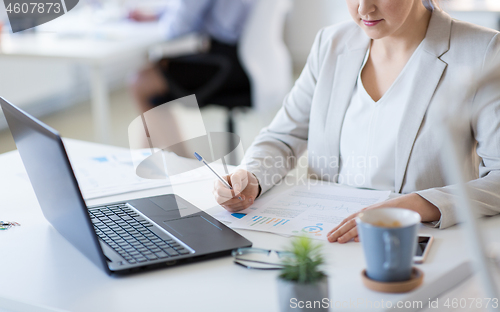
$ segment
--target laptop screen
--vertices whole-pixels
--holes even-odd
[[[96,236],[82,196],[65,150],[62,140],[57,132],[0,97],[0,103],[33,188],[45,218],[52,224],[57,231],[98,266],[109,272],[105,258]]]

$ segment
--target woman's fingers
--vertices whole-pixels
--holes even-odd
[[[241,201],[245,200],[245,196],[243,194],[239,194],[239,191],[237,194],[232,190],[230,189],[224,184],[220,180],[216,180],[214,183],[214,188],[213,193],[216,200],[219,204],[221,204],[225,203],[234,198],[235,198],[239,201]],[[223,177],[230,185],[232,180],[232,176],[223,176]],[[240,184],[239,177],[237,177],[237,179]]]
[[[236,172],[228,176],[223,177],[233,188],[233,190],[230,189],[224,184],[220,180],[216,180],[214,184],[213,194],[217,202],[225,208],[230,207],[233,209],[241,210],[244,205],[249,206],[245,201],[247,201],[247,197],[241,192],[247,187],[248,183],[248,175],[247,171],[243,170],[237,170]],[[245,204],[243,205],[238,205],[238,207],[232,207],[236,204]],[[252,201],[253,204],[253,198]]]
[[[221,197],[226,198],[241,197],[241,200],[244,200],[244,197],[239,194],[247,187],[248,183],[248,172],[244,170],[240,169],[230,175],[224,176],[223,177],[233,188],[233,190],[230,189],[224,184],[220,180],[216,180],[214,187],[216,193]]]
[[[224,188],[228,189],[219,181],[215,181],[214,186],[212,193],[213,193],[214,197],[218,204],[222,205],[232,199],[232,194],[225,191]]]
[[[327,235],[328,236],[329,236],[336,231],[341,227],[347,222],[355,218],[358,214],[359,213],[354,213],[356,214],[353,214],[344,219],[341,223],[331,230]]]
[[[337,241],[338,242],[342,244],[347,242],[354,238],[358,237],[357,227],[355,225],[355,227],[351,229],[346,233],[338,238]]]
[[[225,208],[225,209],[231,212],[235,212],[238,211],[243,210],[249,207],[253,204],[254,200],[251,198],[248,199],[244,201],[239,201],[233,204],[228,205],[228,204],[221,205]]]
[[[327,237],[329,236],[336,231],[348,221],[350,220],[347,218],[345,219],[338,225],[329,232],[328,231]]]
[[[233,212],[245,209],[252,205],[259,192],[259,185],[256,177],[252,174],[245,170],[240,169],[228,176],[222,177],[232,186],[233,190],[229,189],[226,185],[219,180],[214,181],[213,194],[217,202],[223,207],[229,211]]]
[[[247,187],[248,183],[248,173],[246,170],[240,169],[236,171],[231,175],[230,176],[230,183],[233,188],[235,195],[237,195],[240,193]]]
[[[244,201],[246,198],[243,194],[241,194],[237,197],[232,197],[231,193],[227,194],[225,191],[220,189],[220,187],[215,186],[213,192],[214,197],[218,204],[223,205],[231,205],[240,202]],[[225,189],[225,186],[221,186],[224,187]]]
[[[215,196],[216,201],[221,205],[226,206],[231,206],[240,203],[241,203],[245,200],[241,200],[238,198],[228,198]]]
[[[335,242],[339,240],[337,239],[341,237],[344,235],[352,229],[356,227],[356,224],[355,219],[349,219],[339,228],[328,236],[329,243],[330,242]]]
[[[233,198],[233,192],[218,179],[214,182],[214,194],[216,194],[222,197],[227,198]],[[230,183],[230,181],[229,176],[224,176],[223,178]]]

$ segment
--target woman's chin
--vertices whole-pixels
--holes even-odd
[[[360,28],[364,31],[366,35],[372,39],[376,40],[377,39],[381,39],[387,36],[388,36],[388,32],[381,27],[379,27],[383,25],[369,26],[365,26],[362,22],[358,24]]]
[[[364,31],[367,36],[374,40],[381,39],[387,36],[385,33],[379,31],[369,30],[363,28]]]

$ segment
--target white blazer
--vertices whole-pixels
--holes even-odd
[[[452,186],[446,186],[441,157],[442,147],[436,135],[442,110],[439,106],[444,104],[452,109],[464,104],[474,113],[463,134],[462,148],[465,152],[467,175],[472,191],[472,196],[481,215],[493,215],[500,212],[500,80],[490,80],[472,93],[456,82],[464,78],[464,68],[473,71],[485,71],[500,59],[500,34],[495,31],[452,19],[447,13],[437,9],[433,11],[426,36],[422,43],[424,51],[419,59],[421,72],[411,84],[415,87],[407,91],[411,100],[403,116],[396,143],[395,184],[393,191],[404,194],[416,192],[440,209],[442,218],[435,225],[444,229],[458,222],[451,193]],[[261,185],[263,193],[272,187],[294,167],[296,159],[307,149],[309,174],[322,180],[337,181],[340,155],[340,134],[344,117],[361,67],[370,42],[364,31],[353,22],[346,22],[323,29],[317,35],[306,65],[301,75],[284,101],[283,106],[269,126],[263,129],[246,153],[241,166],[255,174]],[[455,100],[450,102],[450,90]]]

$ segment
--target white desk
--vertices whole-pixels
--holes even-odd
[[[230,256],[222,258],[122,277],[110,277],[86,258],[70,244],[44,219],[34,194],[28,182],[12,174],[22,165],[16,151],[0,155],[0,219],[20,222],[23,226],[0,232],[2,280],[0,287],[1,296],[70,311],[121,311],[260,311],[277,311],[276,271],[252,271],[233,264]],[[435,289],[445,289],[460,283],[471,272],[466,268],[456,271],[443,280],[439,277],[469,259],[463,246],[459,227],[453,227],[443,231],[422,227],[421,232],[435,235],[435,243],[425,264],[418,266],[425,272],[424,287],[408,294],[383,294],[370,291],[361,284],[360,272],[366,266],[360,243],[334,244],[325,243],[324,250],[328,263],[326,270],[329,276],[330,296],[335,302],[344,303],[344,309],[333,310],[363,311],[364,304],[357,307],[349,304],[362,300],[373,302],[407,300],[424,300],[424,307],[430,297],[438,295]],[[177,193],[199,207],[211,213],[220,211],[211,195],[212,181],[202,181],[175,187]],[[239,232],[253,242],[255,247],[281,250],[290,238],[266,233],[241,230]],[[171,192],[171,187],[149,190],[92,201],[87,204],[98,204],[113,200],[122,200]],[[490,218],[483,221],[483,228],[500,240],[500,218]],[[78,141],[68,144],[69,153],[78,151],[84,145]],[[288,188],[283,185],[272,190],[264,196],[275,194]],[[385,309],[373,308],[368,311],[380,311]],[[92,148],[100,148],[95,144]]]
[[[48,58],[78,62],[86,64],[90,70],[92,112],[94,124],[94,130],[96,138],[99,142],[108,143],[110,139],[109,96],[108,88],[103,71],[104,66],[110,62],[118,62],[129,59],[133,56],[145,56],[148,49],[153,45],[164,41],[156,22],[138,23],[126,21],[98,25],[98,30],[94,30],[65,33],[64,23],[54,33],[48,32],[15,34],[5,33],[0,36],[0,57],[11,57]]]

